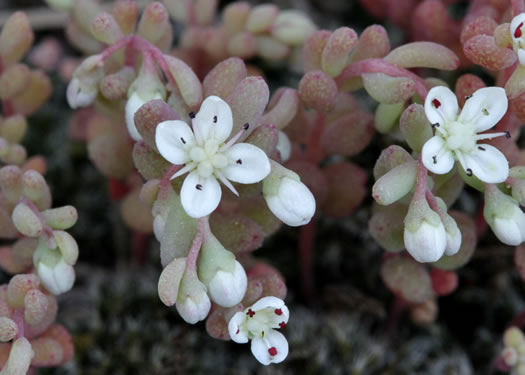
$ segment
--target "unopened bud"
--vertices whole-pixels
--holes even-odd
[[[178,296],[176,303],[176,308],[182,318],[189,324],[194,324],[205,319],[207,317],[211,307],[211,302],[206,292],[206,288],[202,282],[200,282],[196,275],[186,272],[182,278]]]

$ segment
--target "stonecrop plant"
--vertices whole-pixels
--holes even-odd
[[[118,206],[132,256],[142,268],[145,250],[159,253],[157,297],[190,325],[205,321],[205,331],[214,339],[249,345],[254,359],[264,366],[294,359],[298,333],[286,327],[293,322],[298,297],[313,305],[330,299],[330,290],[317,281],[326,277],[318,272],[322,264],[334,263],[329,228],[352,230],[369,243],[358,251],[385,250],[374,259],[378,264],[359,264],[375,288],[386,287],[391,308],[385,331],[390,336],[404,310],[414,325],[430,327],[438,321],[440,298],[459,291],[475,270],[468,264],[483,243],[515,247],[514,264],[525,281],[525,158],[520,133],[525,117],[525,2],[521,0],[360,0],[360,5],[378,24],[318,26],[311,12],[243,1],[193,0],[134,1],[46,0],[51,9],[64,15],[64,38],[82,57],[66,59],[57,39],[45,39],[27,55],[35,39],[28,16],[18,10],[4,23],[0,36],[0,237],[0,266],[11,278],[0,287],[0,374],[33,374],[38,367],[56,367],[74,360],[74,333],[57,323],[58,297],[74,288],[79,247],[73,236],[78,215],[74,206],[52,207],[53,184],[46,182],[47,162],[45,156],[28,157],[23,137],[32,131],[31,117],[53,94],[56,70],[68,86],[61,93],[72,111],[67,135],[86,146],[89,160],[106,180],[111,202]],[[525,375],[524,311],[498,327],[499,340],[493,340],[491,370]],[[281,233],[290,233],[298,250],[291,264],[279,264]],[[287,302],[289,268],[300,269]],[[380,373],[353,363],[346,373]],[[353,251],[339,256],[353,262]],[[265,246],[264,259],[254,251]],[[53,151],[66,154],[66,144]],[[109,218],[111,208],[100,207]]]

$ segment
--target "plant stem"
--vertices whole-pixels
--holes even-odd
[[[209,228],[209,217],[198,218],[198,224],[197,233],[194,239],[186,259],[186,272],[196,273],[196,264],[204,238],[205,234]]]
[[[314,257],[314,245],[317,228],[317,221],[313,219],[308,223],[300,228],[299,239],[299,249],[300,267],[302,292],[305,298],[311,303],[313,303],[315,298],[314,265],[313,259]]]

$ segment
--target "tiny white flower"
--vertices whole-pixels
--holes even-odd
[[[525,65],[525,38],[524,31],[523,27],[525,22],[525,13],[521,13],[512,19],[510,26],[510,32],[512,37],[513,43],[513,48],[515,52],[518,56],[519,61],[521,65]]]
[[[72,79],[67,88],[66,96],[69,106],[74,109],[91,105],[97,96],[98,90],[98,84],[105,74],[101,65],[101,55],[93,55],[84,60],[75,71]]]
[[[245,295],[247,287],[247,276],[245,271],[241,264],[237,261],[235,261],[235,267],[233,272],[227,272],[219,269],[207,285],[209,294],[212,300],[219,305],[225,307],[231,307],[241,302]]]
[[[246,343],[252,339],[251,348],[252,353],[257,360],[264,365],[268,365],[271,363],[280,363],[287,357],[289,349],[287,340],[277,329],[286,327],[289,317],[289,310],[281,299],[271,296],[260,298],[255,304],[241,312],[234,314],[228,325],[229,334],[233,341],[237,343]]]
[[[126,123],[130,136],[136,141],[142,140],[142,137],[138,131],[135,124],[134,117],[135,114],[140,107],[151,100],[158,99],[163,99],[163,97],[160,93],[156,93],[153,95],[141,95],[138,91],[134,91],[131,95],[126,103],[125,111],[125,115]]]
[[[218,97],[210,96],[204,100],[199,111],[192,120],[193,130],[184,122],[179,120],[164,121],[158,124],[155,137],[158,150],[163,157],[174,165],[186,165],[174,175],[172,179],[189,172],[183,183],[181,191],[181,203],[187,214],[192,217],[199,218],[211,214],[219,205],[222,194],[217,178],[236,195],[239,195],[230,181],[246,184],[256,183],[264,179],[270,172],[270,162],[265,152],[253,145],[246,143],[235,143],[242,134],[250,126],[246,124],[243,130],[226,142],[232,130],[233,124],[232,112],[228,104]]]
[[[457,230],[451,233],[450,231],[446,231],[446,235],[447,243],[445,251],[445,255],[450,256],[454,255],[460,250],[462,241],[462,237],[461,233],[459,229],[457,229]]]
[[[415,232],[409,230],[407,226],[405,226],[404,233],[404,243],[407,250],[414,259],[419,262],[434,262],[440,259],[443,255],[447,246],[447,235],[444,226],[440,220],[437,226],[424,220]]]
[[[211,302],[206,292],[206,288],[196,277],[189,279],[185,277],[182,279],[178,297],[176,301],[176,308],[181,317],[189,324],[194,324],[205,319],[207,317],[211,307]]]
[[[505,244],[513,246],[517,246],[525,241],[525,214],[518,205],[512,205],[513,209],[511,210],[510,215],[500,216],[496,215],[488,222],[491,228],[498,239]]]
[[[453,167],[456,158],[468,175],[474,175],[482,181],[489,183],[500,183],[507,179],[509,171],[508,163],[504,155],[496,148],[487,144],[476,144],[479,140],[495,138],[501,136],[508,136],[507,132],[477,134],[492,128],[503,117],[507,110],[508,102],[504,89],[499,87],[490,87],[477,90],[466,102],[460,114],[458,115],[459,107],[456,97],[452,91],[442,85],[430,90],[425,101],[425,112],[428,119],[436,130],[436,134],[425,143],[422,150],[422,161],[426,168],[435,174],[447,174]]]
[[[75,272],[73,267],[65,262],[62,257],[54,266],[49,265],[42,261],[37,264],[37,273],[44,287],[50,292],[55,295],[61,294],[71,290],[75,280]]]

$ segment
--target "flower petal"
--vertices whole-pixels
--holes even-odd
[[[189,160],[189,156],[185,149],[194,144],[195,138],[190,128],[185,122],[178,120],[170,120],[162,122],[157,125],[155,136],[155,142],[160,154],[171,163],[179,165],[185,163]]]
[[[276,297],[272,296],[268,296],[260,299],[254,304],[249,308],[254,311],[259,311],[268,308],[278,309],[283,307],[284,305],[284,301]]]
[[[477,133],[482,132],[496,125],[506,113],[508,106],[508,101],[505,90],[500,87],[486,87],[478,90],[466,101],[458,120],[460,123],[471,123],[475,124]]]
[[[518,55],[519,61],[521,65],[525,65],[525,50],[521,48],[519,48],[518,51]]]
[[[246,314],[243,312],[236,312],[230,320],[228,326],[229,335],[234,342],[239,343],[248,343],[248,337],[247,332],[243,329],[241,329],[241,325],[246,321]]]
[[[449,172],[452,168],[454,164],[454,159],[452,154],[447,148],[446,150],[445,141],[439,136],[434,136],[427,141],[424,145],[422,149],[422,161],[425,167],[432,172],[438,174],[444,174]]]
[[[125,118],[128,131],[130,135],[134,140],[138,141],[143,139],[139,133],[136,127],[134,119],[135,112],[145,103],[135,91],[127,101],[125,108]]]
[[[255,183],[260,181],[267,177],[271,170],[271,166],[266,153],[256,146],[246,143],[240,143],[232,146],[226,153],[231,161],[230,165],[223,169],[224,176],[228,179],[237,182],[245,184]]]
[[[216,209],[220,202],[222,192],[219,184],[214,177],[203,178],[195,171],[186,176],[181,189],[181,202],[184,209],[188,215],[194,218],[198,218],[206,216],[212,213]]]
[[[264,339],[256,337],[252,340],[251,349],[253,355],[262,365],[268,365],[271,363],[280,363],[287,357],[289,349],[287,340],[280,332],[271,329],[266,334]]]
[[[204,144],[205,140],[212,138],[216,139],[220,143],[224,142],[232,132],[233,123],[232,112],[229,105],[220,98],[216,96],[208,96],[203,102],[198,113],[193,121],[193,125],[197,139],[200,144]]]
[[[427,96],[425,102],[425,113],[431,124],[439,123],[443,127],[445,122],[456,120],[459,107],[456,96],[451,90],[444,86],[432,87]]]
[[[482,181],[488,183],[499,183],[504,181],[508,178],[509,172],[509,167],[508,162],[503,153],[502,153],[496,148],[488,144],[484,144],[481,146],[478,145],[471,153],[463,153],[464,162],[461,164],[465,170],[470,169],[475,176]]]
[[[522,37],[516,37],[516,35],[521,35],[515,33],[519,26],[520,28],[523,32],[525,30],[520,27],[524,26],[520,24],[525,24],[525,13],[521,13],[513,18],[510,25],[510,33],[514,42],[518,42],[521,38]]]

